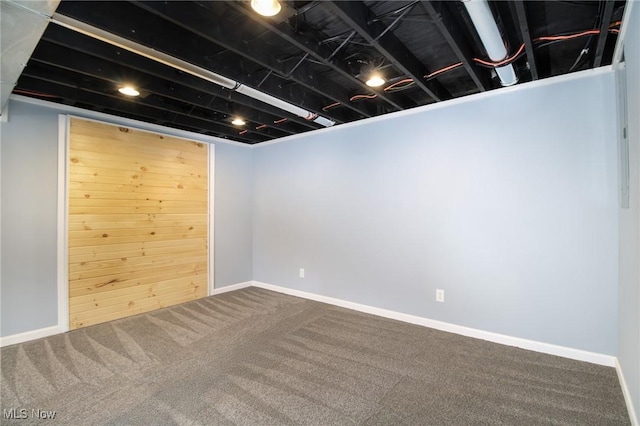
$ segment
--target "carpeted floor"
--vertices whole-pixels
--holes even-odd
[[[47,424],[98,424],[265,425],[288,424],[332,425],[467,425],[490,424],[523,425],[549,424],[578,425],[630,425],[615,369],[509,347],[390,320],[255,288],[248,288],[165,309],[1,349],[1,393],[2,423],[36,423],[37,410],[56,412],[54,420],[40,420]],[[26,419],[7,420],[12,414]]]

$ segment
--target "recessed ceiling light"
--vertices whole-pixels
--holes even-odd
[[[234,125],[241,126],[245,125],[247,123],[241,118],[237,117],[233,119],[231,123]]]
[[[371,77],[366,81],[366,85],[372,87],[377,87],[381,86],[386,83],[385,79],[380,76],[376,74],[376,75],[369,76]]]
[[[265,16],[273,16],[277,14],[281,11],[281,3],[277,0],[251,0],[251,7],[259,14]]]
[[[122,94],[129,96],[139,96],[140,94],[140,92],[134,88],[130,86],[125,86],[118,89],[118,91]]]

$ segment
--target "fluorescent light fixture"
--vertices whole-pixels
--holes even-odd
[[[387,81],[379,75],[375,74],[370,76],[370,78],[366,81],[366,85],[372,87],[377,87],[382,86]]]
[[[281,3],[277,0],[251,0],[251,7],[259,14],[265,16],[273,16],[277,14],[281,11]]]
[[[131,86],[125,86],[118,89],[118,91],[122,94],[129,96],[135,97],[140,95],[140,92],[133,87]]]
[[[245,125],[246,123],[246,121],[239,117],[237,117],[233,119],[231,123],[234,125],[241,126]]]
[[[487,0],[464,0],[463,3],[471,19],[483,45],[490,59],[495,62],[505,59],[508,55],[503,39],[489,6]],[[519,81],[512,64],[496,67],[495,70],[501,82],[502,86],[510,86],[515,84]]]
[[[335,122],[327,118],[315,114],[309,111],[265,93],[242,84],[236,81],[211,71],[135,42],[58,13],[54,13],[50,22],[136,54],[218,85],[245,95],[326,127],[334,126]]]

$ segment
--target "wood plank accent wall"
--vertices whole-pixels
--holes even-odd
[[[68,191],[68,253],[70,330],[180,303],[206,296],[208,283],[208,145],[201,143],[103,123],[71,118],[69,134]]]

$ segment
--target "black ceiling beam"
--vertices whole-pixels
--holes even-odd
[[[429,74],[428,70],[398,38],[391,31],[387,31],[387,27],[379,21],[368,23],[372,13],[362,1],[338,1],[332,0],[321,3],[346,23],[383,55],[396,67],[408,77],[413,79],[415,84],[436,101],[446,100],[453,97],[437,80],[427,81],[423,77]]]
[[[609,27],[613,14],[615,2],[612,0],[602,0],[605,4],[604,11],[601,18],[600,25],[600,32],[597,39],[596,50],[593,63],[594,68],[600,67],[603,57],[607,38],[609,35]]]
[[[280,75],[319,95],[340,103],[345,107],[363,117],[372,116],[366,109],[350,102],[348,94],[341,90],[329,79],[314,72],[309,67],[308,63],[303,62],[294,70],[288,70],[286,64],[279,63],[273,53],[273,45],[269,45],[258,39],[253,39],[250,44],[244,42],[247,35],[239,26],[226,24],[224,19],[212,22],[211,17],[194,8],[185,7],[195,3],[181,2],[140,2],[134,1],[132,3],[149,12],[240,56]],[[311,109],[316,113],[323,115],[328,115],[322,109],[325,105],[307,105],[293,100],[296,96],[290,95],[283,98],[304,108]],[[257,81],[250,81],[245,75],[236,80],[249,86],[257,87]],[[263,84],[259,87],[262,91],[270,92],[267,85]],[[269,93],[280,98],[276,93]]]
[[[523,43],[525,44],[525,49],[529,66],[529,70],[531,74],[532,80],[537,80],[539,77],[536,62],[534,49],[528,23],[526,8],[526,3],[522,0],[514,0],[514,5]]]
[[[274,129],[274,137],[296,134],[282,126],[274,125],[274,122],[283,117],[273,116],[268,116],[262,112],[245,109],[242,114],[230,110],[228,102],[221,98],[185,87],[178,84],[134,71],[117,64],[80,52],[74,51],[47,41],[41,41],[36,48],[32,55],[32,60],[72,70],[104,81],[104,85],[114,89],[123,84],[130,82],[136,82],[137,87],[146,94],[152,93],[166,98],[188,103],[227,116],[228,125],[233,115],[242,115],[247,120]]]
[[[228,4],[232,6],[238,11],[261,25],[310,56],[324,65],[329,67],[356,86],[363,90],[377,94],[378,98],[384,101],[395,109],[400,110],[405,109],[406,105],[402,105],[392,99],[382,90],[378,90],[367,85],[362,81],[354,76],[345,65],[334,60],[335,53],[326,46],[320,43],[316,40],[299,33],[295,33],[291,27],[287,22],[275,22],[270,19],[262,17],[239,2],[229,2]],[[203,4],[206,7],[211,6],[211,1]]]
[[[170,67],[161,65],[151,60],[122,49],[101,42],[89,37],[79,36],[74,32],[59,26],[50,25],[43,35],[42,40],[99,58],[113,63],[126,64],[127,68],[166,80],[211,95],[227,100],[232,103],[240,105],[243,109],[248,108],[277,117],[287,117],[286,126],[295,133],[300,133],[306,131],[320,128],[321,126],[269,105],[233,91],[229,90],[186,73],[178,71]]]
[[[468,42],[464,39],[463,32],[452,15],[452,13],[445,2],[437,1],[422,0],[421,3],[433,21],[434,24],[440,32],[456,55],[471,78],[480,91],[485,91],[491,88],[491,84],[487,72],[476,65],[472,60],[473,54]]]
[[[106,108],[116,111],[125,116],[130,113],[145,117],[145,121],[152,120],[159,120],[169,127],[174,122],[187,126],[200,133],[210,131],[227,136],[228,138],[245,142],[258,142],[273,139],[273,136],[258,133],[239,135],[237,129],[180,111],[156,99],[124,99],[115,93],[104,92],[102,82],[92,82],[90,78],[83,77],[65,70],[57,70],[49,65],[45,73],[39,72],[31,62],[25,69],[18,82],[17,89],[21,89],[55,96],[65,99],[69,99],[92,106],[94,110],[99,111]]]

